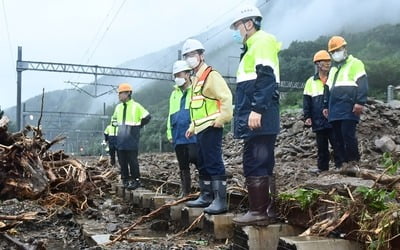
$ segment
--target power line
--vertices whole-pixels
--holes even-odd
[[[115,6],[115,3],[117,2],[114,1],[110,9],[105,17],[101,23],[96,33],[93,38],[89,44],[88,48],[87,49],[82,57],[82,60],[84,60],[85,56],[88,55],[93,44],[94,46],[95,42],[98,38],[102,29],[109,17],[111,13]],[[87,63],[89,62],[89,58],[86,62]]]
[[[15,62],[15,60],[13,55],[10,34],[8,24],[7,17],[4,0],[2,0],[3,11],[4,21],[5,22],[6,30],[8,41],[9,50],[13,65]]]
[[[236,9],[237,7],[247,0],[243,0],[237,4],[221,15],[217,17],[211,22],[206,25],[202,30],[205,32],[211,27],[219,20]],[[163,70],[164,69],[170,66],[166,65],[167,62],[157,59],[151,64],[146,68],[152,68],[156,65],[160,66]],[[218,35],[224,30],[226,29],[225,26],[224,28],[220,30],[215,35],[211,36],[214,37]],[[211,39],[207,37],[208,38],[204,41],[203,42],[202,40],[203,44],[208,42]],[[165,56],[169,56],[170,53],[172,53],[172,50],[171,52]]]
[[[96,40],[98,41],[99,36],[101,31],[109,18],[110,15],[116,5],[116,1],[113,1],[113,3],[107,14],[104,18],[97,30],[97,31],[90,42],[88,47],[84,53],[80,61],[84,61],[85,57],[89,55],[91,48],[96,44]],[[89,56],[87,60],[86,59],[86,64],[89,63],[90,59]],[[81,76],[82,75],[78,75],[77,77],[77,81],[79,81]],[[70,81],[75,76],[73,76],[68,80]]]
[[[124,0],[124,1],[120,6],[116,13],[112,19],[110,23],[104,32],[102,36],[95,47],[88,59],[88,61],[92,58],[97,49],[105,37],[107,33],[110,29],[111,26],[116,19],[116,18],[124,5],[127,1],[128,0]]]

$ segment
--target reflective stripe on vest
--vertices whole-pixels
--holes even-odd
[[[190,110],[191,118],[195,126],[199,126],[209,121],[215,120],[220,114],[220,101],[208,97],[203,95],[203,91],[204,85],[208,76],[213,69],[209,66],[205,70],[200,77],[196,84],[192,85],[192,97],[190,105]]]
[[[324,93],[324,85],[322,81],[318,78],[319,79],[314,79],[314,75],[307,80],[305,86],[303,95],[308,95],[312,97],[313,97],[325,94]]]
[[[109,135],[110,136],[117,136],[117,133],[118,127],[115,127],[111,125],[108,125],[105,130],[104,133],[105,134]]]
[[[127,105],[126,109],[124,109],[124,107],[123,103],[118,104],[115,110],[113,117],[117,119],[118,125],[139,126],[141,125],[141,120],[149,114],[147,110],[143,108],[140,104],[135,102],[132,99],[125,103]],[[123,121],[124,113],[125,115],[125,122]]]
[[[273,70],[276,80],[279,84],[280,78],[278,53],[281,47],[281,43],[277,41],[274,36],[263,31],[259,30],[251,36],[249,38],[246,42],[248,49],[241,60],[238,68],[237,75],[237,83],[251,80],[255,80],[257,78],[256,69],[256,65],[270,66]]]
[[[365,69],[363,63],[359,60],[350,55],[347,59],[346,61],[341,67],[336,80],[334,84],[333,80],[334,82],[334,75],[337,73],[338,69],[337,67],[332,67],[330,71],[327,83],[328,84],[330,90],[333,86],[336,87],[347,86],[358,87],[357,83],[356,82],[361,76],[366,75]]]

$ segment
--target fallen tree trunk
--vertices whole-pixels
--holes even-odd
[[[34,220],[36,218],[37,212],[29,212],[18,215],[0,215],[0,220],[12,220],[23,221]]]
[[[354,168],[349,168],[345,169],[340,173],[350,176],[356,176],[363,179],[368,180],[372,180],[376,183],[383,185],[387,187],[387,189],[393,189],[400,193],[400,176],[391,176],[384,173],[381,174],[379,173],[368,170],[352,167]]]

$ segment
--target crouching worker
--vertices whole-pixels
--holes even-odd
[[[138,154],[140,133],[140,129],[150,121],[151,117],[148,111],[132,99],[132,88],[130,84],[126,83],[121,83],[118,88],[118,95],[120,102],[116,107],[113,115],[113,119],[116,119],[118,125],[117,142],[117,147],[118,161],[121,168],[121,178],[124,187],[133,190],[140,187],[140,173],[138,161]]]

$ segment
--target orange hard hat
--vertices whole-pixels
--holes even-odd
[[[319,50],[321,51],[316,52],[313,58],[313,61],[314,63],[318,61],[329,60],[331,60],[330,56],[328,52],[329,51],[323,50]]]
[[[331,52],[345,45],[347,45],[347,43],[343,37],[339,36],[335,36],[331,37],[328,43],[328,51]]]
[[[132,86],[128,83],[121,83],[118,87],[118,93],[124,92],[133,91]]]

